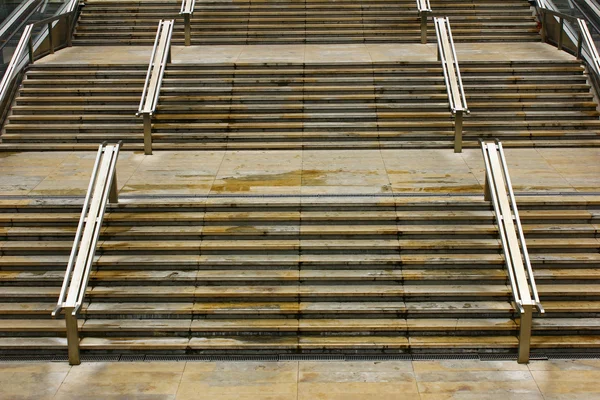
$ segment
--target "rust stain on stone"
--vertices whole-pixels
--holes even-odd
[[[213,185],[212,191],[217,192],[248,192],[254,187],[275,187],[296,186],[300,184],[302,172],[301,170],[291,171],[291,172],[272,174],[262,174],[250,175],[239,177],[233,177],[225,178]]]

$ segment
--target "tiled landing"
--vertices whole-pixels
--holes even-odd
[[[226,45],[204,46],[172,46],[172,63],[179,63],[305,63],[383,62],[398,61],[436,61],[437,47],[435,43],[423,44],[373,44],[291,45]],[[460,61],[500,61],[549,60],[573,60],[572,56],[546,43],[462,43],[456,44],[457,55]],[[42,59],[38,63],[103,64],[141,64],[149,62],[152,46],[78,46],[65,49]]]
[[[484,168],[480,149],[468,149],[458,155],[448,149],[436,150],[374,150],[308,150],[266,151],[156,151],[151,157],[139,152],[121,152],[117,168],[120,195],[192,195],[197,196],[230,194],[239,195],[325,195],[458,194],[483,194]],[[49,195],[84,196],[95,159],[95,152],[28,152],[28,153],[0,153],[0,196]],[[600,186],[600,148],[565,149],[539,148],[535,149],[505,149],[515,192],[596,192]]]
[[[446,399],[553,400],[591,400],[600,398],[600,360],[533,361],[528,365],[520,365],[513,361],[447,361],[320,362],[183,362],[87,363],[71,368],[65,363],[0,363],[0,399],[206,399],[217,400],[231,399],[252,400],[257,399],[288,400],[360,400],[374,398],[379,400],[396,399],[442,400]]]

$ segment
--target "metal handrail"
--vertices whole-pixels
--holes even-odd
[[[8,104],[8,97],[12,92],[11,88],[15,85],[17,78],[21,72],[29,63],[33,63],[38,55],[35,52],[43,42],[44,37],[38,37],[35,44],[32,36],[33,28],[40,25],[47,26],[47,36],[49,44],[49,52],[52,54],[57,47],[53,42],[52,28],[61,20],[66,20],[67,25],[66,38],[65,42],[66,46],[70,46],[72,33],[75,25],[76,15],[78,11],[78,0],[72,0],[66,7],[66,12],[27,25],[16,47],[10,62],[5,73],[0,82],[0,117],[3,119],[6,114],[5,110]],[[29,53],[28,60],[25,56],[27,49]]]
[[[29,18],[32,15],[44,4],[39,0],[26,0],[17,7],[3,22],[0,27],[0,38],[4,37],[8,32],[8,37],[4,41],[5,44],[12,38]],[[13,28],[16,22],[22,18],[22,22],[15,28]],[[3,43],[0,47],[1,49],[4,45]]]
[[[193,14],[195,6],[195,0],[182,0],[181,10],[180,11],[180,15],[183,15],[184,19],[184,30],[185,46],[189,46],[191,43],[191,17]]]
[[[174,20],[167,21],[162,19],[159,23],[146,77],[137,115],[141,115],[145,113],[152,115],[155,111],[158,99],[166,65],[170,58],[170,46],[173,29]],[[149,86],[153,77],[157,79],[153,88]],[[167,39],[163,42],[163,46],[159,47],[164,36],[165,34]],[[160,53],[160,59],[158,65],[156,65],[157,57]],[[152,96],[151,102],[148,102],[147,94]]]
[[[88,209],[94,183],[97,177],[98,168],[102,157],[103,147],[102,144],[98,150],[96,160],[92,172],[82,209],[84,210],[81,214],[69,259],[63,282],[57,303],[57,305],[52,312],[52,317],[56,316],[58,312],[62,309],[68,287],[69,282],[74,264],[75,256],[76,256],[86,218],[86,210]]]
[[[480,140],[486,174],[484,200],[491,200],[495,215],[502,248],[507,268],[513,298],[520,315],[519,340],[519,362],[527,362],[529,358],[533,306],[537,308],[540,313],[545,313],[540,301],[520,218],[502,145],[497,139],[494,143],[486,143]]]
[[[83,303],[92,268],[105,212],[109,201],[113,203],[118,202],[115,171],[121,142],[114,145],[107,145],[103,143],[99,147],[82,210],[77,230],[56,307],[51,314],[55,318],[61,311],[65,310],[65,319],[67,331],[67,341],[70,364],[79,364],[79,337],[77,321],[77,315]]]
[[[171,41],[174,24],[174,20],[161,20],[158,25],[154,44],[149,64],[142,94],[136,116],[143,116],[144,124],[144,148],[145,154],[152,154],[151,118],[155,111],[158,101],[164,75],[166,64],[170,62],[171,58]]]
[[[559,50],[566,50],[563,46],[563,31],[566,31],[574,42],[576,42],[577,50],[575,54],[578,59],[585,59],[583,50],[584,44],[590,54],[587,54],[587,62],[596,74],[600,76],[600,57],[598,51],[587,26],[584,20],[568,14],[550,8],[549,2],[543,0],[538,2],[538,8],[541,15],[543,41],[548,41],[547,15],[558,18],[558,22],[560,27],[557,42],[557,46]],[[573,26],[573,29],[578,28],[576,32],[565,30],[564,21],[570,22]]]
[[[427,32],[428,28],[427,23],[427,18],[432,12],[431,6],[430,4],[430,0],[416,0],[418,10],[421,21],[421,26],[420,24],[421,32],[421,43],[426,45],[427,41]]]
[[[438,61],[442,62],[442,67],[449,103],[449,107],[455,119],[454,128],[455,126],[454,151],[458,153],[462,151],[463,114],[470,114],[467,103],[459,65],[450,24],[448,18],[439,18],[435,17],[434,22],[436,31],[438,52]]]
[[[500,161],[502,166],[507,189],[508,189],[509,197],[517,229],[518,236],[522,251],[531,290],[535,302],[538,309],[541,313],[546,313],[540,301],[534,276],[526,243],[514,193],[502,144],[499,140],[495,141],[500,157]]]

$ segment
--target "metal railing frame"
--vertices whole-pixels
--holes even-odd
[[[432,13],[431,5],[430,4],[430,0],[416,0],[418,10],[420,18],[421,38],[421,44],[427,44],[428,27],[427,22],[428,18]]]
[[[182,0],[181,10],[180,11],[180,15],[183,15],[184,19],[184,28],[185,46],[191,46],[191,17],[193,14],[195,6],[195,0]]]
[[[171,62],[171,41],[173,30],[174,20],[160,20],[158,26],[155,40],[149,64],[137,115],[143,117],[144,131],[144,152],[148,155],[152,154],[152,117],[156,109],[164,75],[166,64]]]
[[[459,65],[451,29],[448,17],[442,18],[434,17],[434,23],[436,31],[438,50],[438,61],[441,61],[449,102],[450,109],[455,119],[454,128],[455,128],[454,147],[454,153],[461,153],[462,151],[463,116],[470,113],[467,103]],[[447,60],[450,56],[451,60]]]
[[[73,31],[75,26],[77,14],[79,11],[78,4],[78,0],[73,0],[65,6],[65,12],[58,15],[41,20],[31,24],[27,25],[16,47],[10,62],[0,83],[0,126],[3,125],[13,95],[23,75],[23,71],[29,64],[33,64],[36,60],[48,54],[52,54],[57,50],[64,47],[71,47]],[[64,36],[64,40],[58,43],[55,43],[54,33],[59,30],[61,21],[63,24],[64,32],[59,32]],[[47,31],[36,38],[33,37],[33,28],[40,25],[46,27]],[[47,49],[43,45],[47,42]]]
[[[45,3],[40,0],[27,0],[20,4],[2,23],[0,27],[0,39],[4,38],[0,44],[0,48],[11,39],[31,16],[37,12]],[[18,20],[22,22],[17,25]],[[0,54],[0,62],[2,58]]]
[[[77,315],[83,303],[93,263],[104,216],[108,202],[118,204],[116,165],[121,144],[121,141],[115,145],[100,144],[88,187],[77,229],[57,304],[51,315],[54,319],[64,309],[65,316],[69,364],[74,365],[80,364],[79,349],[79,333]]]
[[[572,54],[584,62],[587,67],[592,79],[590,80],[597,94],[600,95],[600,88],[598,84],[600,81],[600,56],[586,23],[584,20],[549,8],[550,6],[548,2],[544,0],[538,0],[538,5],[537,10],[542,27],[541,31],[542,41],[551,44],[556,45],[558,49]],[[552,18],[558,25],[558,37],[551,37],[550,33],[549,24]],[[564,46],[565,36],[572,41],[575,46],[575,51]],[[570,26],[564,23],[569,22]]]
[[[529,359],[532,325],[533,308],[536,307],[541,314],[545,312],[540,301],[520,218],[502,144],[497,140],[493,143],[487,143],[480,141],[486,173],[484,199],[492,202],[496,221],[509,278],[513,299],[518,309],[520,317],[518,359],[518,363],[527,363]]]

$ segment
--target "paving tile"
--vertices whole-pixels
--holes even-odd
[[[0,398],[17,400],[24,399],[51,399],[55,394],[71,368],[68,364],[64,363],[8,363],[0,364]]]
[[[258,62],[263,63],[268,62],[303,63],[305,59],[305,51],[304,46],[299,45],[295,46],[283,45],[252,45],[250,46],[244,46],[237,60],[238,63],[243,63]]]
[[[404,61],[437,61],[437,44],[431,43],[425,45],[421,44],[405,44],[395,43],[393,44],[366,44],[366,47],[370,55],[373,62]]]
[[[435,370],[427,371],[427,367],[418,367],[419,362],[414,362],[419,391],[422,399],[534,399],[544,399],[528,370],[499,370],[497,364],[495,369],[485,370],[472,370],[472,365],[467,365],[463,367],[456,365],[448,370]]]
[[[291,400],[296,399],[297,391],[297,383],[296,383],[298,363],[294,362],[227,362],[199,363],[187,362],[176,397],[178,400],[189,399],[199,399],[199,394],[208,399],[245,399]]]
[[[239,45],[213,45],[211,46],[172,46],[172,60],[173,64],[186,63],[232,63],[236,62],[245,46]]]
[[[532,362],[530,366],[531,373],[541,391],[546,399],[558,400],[575,399],[596,399],[600,398],[600,386],[597,384],[600,379],[600,362],[597,360],[554,360],[548,361]]]
[[[391,362],[301,362],[299,366],[298,389],[298,400],[319,399],[325,400],[342,399],[365,399],[369,398],[386,399],[420,399],[410,361],[395,361]]]
[[[313,45],[305,45],[305,63],[320,63],[335,62],[339,63],[350,62],[371,62],[372,60],[369,51],[365,45],[361,44],[317,44]]]
[[[117,363],[100,362],[96,363],[83,363],[79,366],[73,367],[61,386],[55,398],[60,399],[154,399],[174,399],[184,369],[185,363],[170,362],[152,363]]]
[[[148,65],[152,50],[152,46],[77,46],[63,49],[45,57],[35,63],[52,64],[62,64],[66,63],[75,64],[88,64],[92,65],[97,64],[139,64]]]

